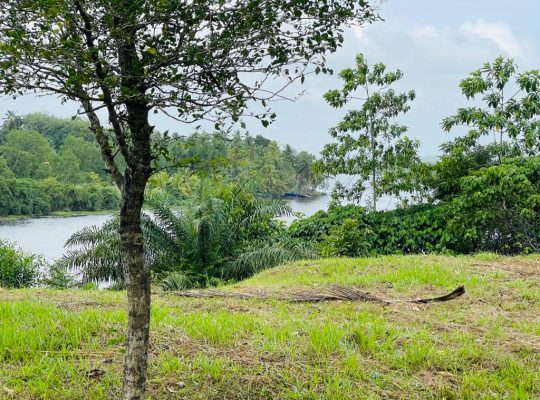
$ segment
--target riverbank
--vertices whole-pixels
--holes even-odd
[[[24,220],[34,219],[51,218],[61,218],[76,217],[98,215],[110,215],[118,212],[118,208],[113,210],[86,211],[56,211],[51,213],[47,215],[16,215],[0,216],[0,224],[5,223],[14,222]]]
[[[332,284],[351,286],[385,299],[399,299],[437,296],[465,284],[465,296],[445,303],[420,304],[400,303],[383,304],[345,301],[301,304],[278,300],[243,300],[228,298],[180,298],[173,293],[155,292],[153,298],[148,394],[155,399],[452,399],[514,398],[531,399],[540,397],[540,266],[537,257],[501,257],[489,253],[472,257],[400,256],[354,259],[331,259],[295,262],[266,271],[248,280],[222,289],[241,292],[258,291],[285,293]],[[27,289],[23,290],[0,290],[0,350],[0,398],[27,400],[39,398],[104,400],[119,397],[127,316],[125,292]]]

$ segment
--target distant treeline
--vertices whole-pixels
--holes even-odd
[[[35,180],[26,178],[20,179],[0,177],[0,215],[45,215],[57,211],[88,211],[109,210],[118,208],[120,195],[118,189],[112,186],[99,183],[82,185],[60,183],[54,179]]]
[[[86,123],[79,119],[62,119],[39,113],[31,114],[21,117],[8,111],[0,130],[0,215],[44,215],[56,211],[92,211],[117,208],[119,203],[119,192],[116,187],[112,186],[104,170],[99,149]]]
[[[0,215],[22,214],[29,215],[43,215],[53,211],[87,211],[117,208],[119,194],[104,169],[99,147],[86,121],[79,119],[62,119],[42,113],[34,113],[22,116],[8,111],[0,128]],[[259,196],[270,197],[279,197],[288,192],[311,193],[324,182],[324,177],[314,171],[315,157],[307,152],[298,152],[288,145],[282,149],[277,143],[261,136],[241,135],[237,133],[231,136],[198,132],[190,137],[168,136],[155,131],[153,139],[162,156],[158,158],[155,168],[159,172],[152,176],[148,185],[150,189],[159,189],[170,193],[180,201],[188,197],[202,177],[209,177],[224,184],[238,184],[244,189]],[[122,170],[125,164],[119,153],[117,162]]]
[[[229,137],[221,134],[197,133],[186,138],[177,137],[169,141],[167,148],[167,161],[164,157],[160,161],[161,167],[176,163],[190,168],[175,168],[168,172],[164,170],[150,178],[149,187],[163,189],[173,194],[183,197],[188,195],[201,176],[210,176],[224,184],[238,184],[255,195],[266,197],[279,197],[288,192],[294,192],[307,194],[312,193],[324,182],[324,177],[313,169],[317,158],[306,151],[298,152],[287,144],[282,148],[275,142],[261,136],[242,135],[238,132]]]

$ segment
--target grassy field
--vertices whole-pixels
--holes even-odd
[[[275,300],[188,299],[156,291],[154,295],[148,390],[150,399],[540,399],[540,262],[538,256],[507,258],[491,255],[479,255],[474,257],[398,256],[363,259],[331,259],[293,263],[267,271],[225,290],[250,291],[261,289],[280,292],[327,284],[355,285],[372,294],[391,299],[444,294],[460,284],[465,284],[466,295],[450,302],[425,305],[402,303],[383,305],[374,303],[338,302],[298,304]],[[125,293],[102,291],[55,291],[35,289],[31,290],[0,290],[0,399],[115,399],[119,396],[126,318]],[[86,376],[94,368],[105,373],[97,378]]]

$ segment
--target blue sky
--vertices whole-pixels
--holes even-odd
[[[493,0],[385,0],[380,6],[380,14],[385,20],[361,29],[357,28],[347,31],[345,44],[340,50],[329,58],[329,64],[336,71],[353,64],[355,55],[362,52],[370,63],[381,61],[392,69],[400,68],[405,74],[398,87],[402,90],[415,89],[418,97],[413,103],[411,111],[400,120],[409,127],[409,136],[418,138],[422,142],[421,151],[422,156],[437,155],[439,144],[450,139],[454,135],[442,132],[439,125],[443,117],[450,115],[459,107],[467,104],[458,86],[460,80],[473,70],[501,55],[514,58],[521,71],[540,67],[540,25],[537,20],[540,13],[540,0],[517,0],[513,1]],[[318,153],[329,139],[328,129],[339,121],[343,113],[332,109],[323,101],[322,94],[330,89],[338,87],[339,83],[334,76],[310,76],[303,86],[295,86],[296,91],[304,90],[306,94],[294,103],[288,102],[275,103],[274,108],[278,115],[277,121],[265,130],[258,121],[248,121],[248,129],[254,134],[262,134],[283,144],[288,143],[298,149]],[[61,105],[55,98],[29,97],[14,100],[0,98],[0,115],[11,109],[19,113],[42,111],[61,116],[72,116],[76,109],[74,105]],[[155,124],[158,129],[167,129],[187,134],[192,130],[192,126],[183,126],[165,117],[156,117]]]

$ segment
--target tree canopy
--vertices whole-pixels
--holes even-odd
[[[461,81],[460,86],[467,99],[479,99],[484,103],[485,107],[472,106],[459,108],[455,114],[442,120],[442,129],[449,131],[456,127],[465,126],[468,130],[466,135],[453,143],[451,148],[466,149],[480,144],[479,140],[483,137],[492,138],[493,150],[499,157],[510,154],[516,155],[525,154],[532,155],[537,154],[540,149],[540,74],[538,69],[517,73],[517,67],[512,59],[498,57],[491,63],[486,63],[480,68],[474,71],[466,78]]]
[[[348,68],[341,71],[339,76],[343,82],[343,88],[328,91],[323,97],[333,108],[340,108],[351,102],[359,104],[359,108],[348,111],[342,121],[330,130],[330,134],[336,141],[325,146],[322,152],[322,170],[330,175],[344,174],[352,176],[355,181],[349,188],[338,182],[334,193],[337,198],[359,201],[365,191],[365,182],[370,181],[372,195],[372,208],[376,209],[377,199],[384,194],[399,195],[402,190],[411,190],[411,169],[420,161],[417,154],[419,142],[404,136],[407,128],[393,121],[396,117],[410,109],[409,102],[415,99],[415,92],[396,93],[390,86],[403,77],[402,71],[387,71],[385,65],[381,63],[369,65],[361,53],[356,58],[355,68]]]

